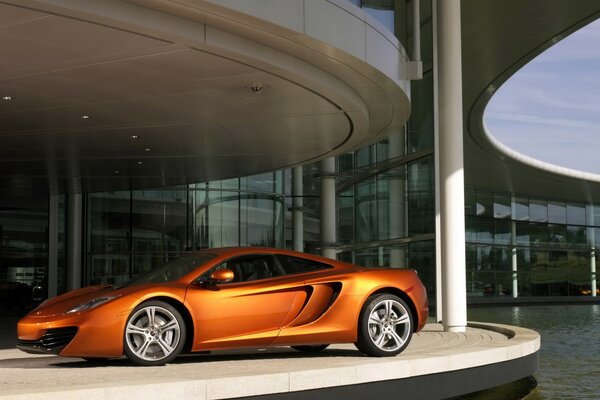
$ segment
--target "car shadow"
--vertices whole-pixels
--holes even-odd
[[[237,353],[229,351],[210,353],[194,353],[181,355],[168,365],[179,365],[195,363],[229,362],[255,360],[298,359],[314,358],[353,357],[358,358],[367,357],[357,350],[345,349],[328,349],[316,352],[301,352],[289,349],[261,349],[249,351],[241,351]],[[71,358],[55,356],[32,356],[34,357],[14,358],[0,360],[0,369],[6,368],[19,369],[79,368],[130,367],[141,367],[124,357],[113,359],[101,359],[85,360],[78,358]]]

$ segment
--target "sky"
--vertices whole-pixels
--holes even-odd
[[[550,48],[526,65],[499,88],[488,104],[484,115],[484,119],[489,133],[505,145],[519,152],[542,161],[573,169],[600,174],[600,21],[596,21],[579,30]]]

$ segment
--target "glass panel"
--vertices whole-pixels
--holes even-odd
[[[433,233],[435,230],[435,205],[434,180],[433,157],[428,158],[414,162],[409,164],[407,172],[408,176],[408,230],[410,235]]]
[[[494,263],[493,265],[495,270],[502,271],[512,271],[512,252],[510,247],[500,246],[494,246],[494,252],[493,259]]]
[[[532,263],[531,250],[528,248],[518,248],[517,251],[517,262],[518,268],[517,266],[518,271],[529,271],[531,267]]]
[[[503,245],[511,244],[511,237],[512,221],[508,220],[495,220],[494,223],[495,227],[494,238],[494,243],[497,244],[505,244]]]
[[[486,297],[494,295],[495,279],[495,273],[487,271],[468,271],[467,274],[467,296],[472,297]]]
[[[417,270],[422,281],[426,288],[430,304],[433,304],[436,294],[435,275],[436,277],[435,264],[435,242],[433,241],[426,241],[410,243],[408,247],[409,262],[408,266]]]
[[[530,245],[545,245],[550,242],[550,233],[547,224],[537,223],[529,223],[530,241]]]
[[[494,294],[497,296],[512,296],[512,272],[496,272],[495,277],[495,284],[496,282]]]
[[[427,149],[433,149],[434,128],[433,107],[431,106],[433,99],[433,73],[429,71],[424,72],[423,79],[411,81],[411,114],[408,123],[408,151],[411,153]]]
[[[476,215],[482,217],[493,217],[493,196],[491,192],[478,191],[476,195],[477,202],[476,205]]]
[[[488,219],[478,218],[475,223],[476,232],[477,236],[477,242],[480,243],[493,244],[494,232],[494,220]]]
[[[354,264],[364,267],[379,267],[379,254],[377,248],[373,248],[371,249],[359,249],[354,251]]]
[[[275,191],[275,175],[272,171],[267,173],[265,173],[242,178],[240,178],[240,189],[245,190],[260,191],[272,193]]]
[[[132,206],[133,250],[153,252],[157,251],[164,252],[181,251],[186,248],[187,232],[187,190],[145,190],[132,192],[133,199]]]
[[[242,195],[240,202],[240,231],[241,235],[239,239],[242,246],[263,246],[272,247],[274,244],[273,232],[274,218],[274,209],[275,205],[273,196],[247,193]],[[230,234],[224,233],[221,237],[221,246],[232,246],[231,242],[238,239],[236,233],[233,232],[236,226],[231,226]],[[230,212],[224,209],[225,203],[222,208],[222,217],[229,213],[228,220],[232,221],[237,219],[237,208],[232,207]]]
[[[473,217],[467,216],[465,221],[465,234],[466,242],[477,242],[477,218]]]
[[[516,244],[519,245],[523,245],[528,246],[530,243],[530,224],[526,222],[516,222]]]
[[[352,174],[354,167],[354,153],[348,153],[337,157],[337,171],[343,174],[348,173]]]
[[[376,162],[381,162],[387,160],[389,157],[389,144],[387,139],[376,144]]]
[[[375,162],[375,150],[373,145],[362,148],[355,153],[356,169],[364,168],[369,166]]]
[[[48,197],[28,199],[19,199],[19,204],[8,204],[6,199],[0,212],[0,315],[5,315],[3,310],[10,309],[12,314],[17,310],[23,314],[47,297],[48,235]]]
[[[130,254],[107,253],[109,254],[94,254],[90,255],[90,269],[91,273],[90,280],[90,284],[94,285],[99,284],[121,285],[130,279],[130,271],[129,266]]]
[[[510,195],[499,194],[495,193],[493,197],[494,199],[493,210],[494,214],[494,218],[503,219],[511,219],[511,200]]]
[[[111,252],[121,252],[130,250],[130,215],[131,207],[129,191],[119,191],[121,192],[100,193],[96,193],[88,195],[89,224],[91,231],[89,237],[89,247],[92,252],[104,253]]]
[[[377,240],[377,206],[376,183],[374,176],[356,184],[356,231],[357,241],[361,242],[373,240]]]
[[[465,214],[470,216],[474,216],[477,215],[476,210],[477,210],[476,191],[473,189],[467,189],[465,193]]]
[[[589,206],[590,210],[589,209],[590,217],[591,218],[593,218],[593,222],[594,226],[599,226],[600,228],[600,204],[594,204],[593,206]]]
[[[567,224],[567,219],[566,208],[565,203],[550,201],[548,204],[548,220],[550,223],[563,224]]]
[[[569,203],[567,206],[567,223],[571,225],[586,225],[586,210],[585,205],[581,205]]]
[[[406,193],[406,165],[393,168],[384,173],[379,175],[379,179],[387,183],[387,194],[381,190],[379,196],[386,204],[380,207],[380,213],[387,219],[386,224],[389,230],[386,235],[380,234],[380,239],[406,237],[406,214],[407,210]],[[380,215],[380,221],[383,220]]]
[[[529,214],[529,198],[520,196],[515,196],[514,203],[514,207],[515,215],[512,216],[513,219],[521,221],[527,221],[530,219]]]
[[[520,272],[517,274],[518,284],[518,297],[528,297],[532,296],[532,291],[531,276],[529,272]]]
[[[567,241],[570,246],[579,247],[586,247],[587,243],[586,232],[586,228],[582,226],[567,226]]]
[[[338,216],[339,236],[339,240],[343,242],[350,242],[354,240],[354,228],[355,224],[354,217],[354,191],[352,187],[340,193],[338,197]]]
[[[276,247],[281,248],[285,247],[284,235],[285,223],[284,207],[283,198],[278,196],[274,196],[273,205],[274,220],[273,225],[274,235],[273,242],[272,246]]]
[[[381,174],[377,176],[377,192],[376,196],[377,208],[377,240],[384,240],[389,238],[390,230],[392,229],[391,225],[389,210],[390,212],[390,185],[385,174]],[[395,223],[399,223],[402,221],[396,220]]]
[[[530,207],[529,205],[530,213],[530,221],[539,222],[548,222],[548,217],[547,202],[543,200],[530,199]]]

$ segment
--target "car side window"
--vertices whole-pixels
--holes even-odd
[[[279,254],[277,257],[286,275],[308,272],[321,270],[333,268],[329,265],[310,260],[284,255]]]
[[[207,281],[212,272],[221,269],[231,269],[234,273],[234,279],[229,283],[246,282],[270,278],[282,275],[281,271],[275,262],[273,256],[269,255],[245,255],[247,256],[236,257],[228,260],[212,268],[212,269],[202,276]]]

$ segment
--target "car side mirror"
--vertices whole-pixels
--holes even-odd
[[[210,276],[210,280],[216,283],[227,283],[233,281],[234,277],[234,273],[232,270],[228,269],[218,269],[220,270],[213,271]]]

